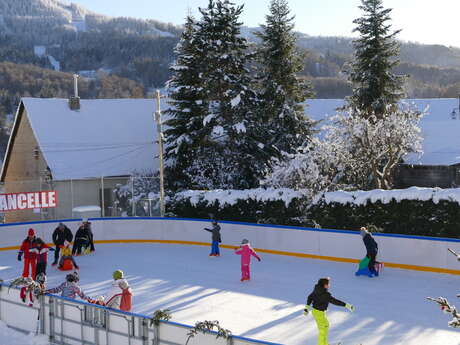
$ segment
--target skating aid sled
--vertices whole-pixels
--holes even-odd
[[[379,276],[383,270],[384,264],[380,262],[376,262],[375,267],[376,274],[370,271],[368,267],[369,262],[370,258],[366,256],[359,262],[359,266],[357,271],[355,273],[356,276],[360,276],[362,275],[370,277]]]

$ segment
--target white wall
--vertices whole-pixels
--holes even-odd
[[[354,233],[312,229],[305,229],[285,228],[221,222],[223,244],[230,245],[237,245],[246,237],[254,248],[295,253],[353,259],[361,259],[365,254],[365,249],[361,238],[358,232]],[[103,219],[91,220],[95,240],[122,240],[126,239],[199,242],[210,243],[210,234],[202,229],[211,226],[211,222],[175,219],[165,219],[123,218],[121,219]],[[447,240],[423,239],[406,236],[376,235],[375,238],[379,245],[379,261],[403,265],[411,265],[429,267],[437,269],[446,269],[457,270],[460,275],[460,264],[453,255],[447,252],[448,247],[460,253],[460,240]],[[51,235],[58,222],[49,223],[17,224],[0,226],[0,248],[19,246],[21,242],[26,236],[27,230],[32,226],[45,241],[51,242]],[[74,233],[79,225],[78,221],[65,222]]]

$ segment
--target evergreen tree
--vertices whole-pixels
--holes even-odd
[[[173,74],[167,85],[169,93],[170,103],[171,107],[165,112],[169,118],[165,123],[167,127],[165,131],[165,135],[167,143],[165,153],[168,164],[166,177],[171,188],[185,188],[189,182],[185,173],[186,168],[194,161],[193,150],[197,143],[194,137],[202,126],[202,118],[206,115],[207,109],[202,100],[205,96],[200,85],[199,59],[200,57],[193,43],[193,37],[195,33],[195,19],[189,15],[186,19],[185,27],[180,40],[176,47],[177,60],[171,68]]]
[[[354,31],[360,32],[360,38],[354,41],[355,57],[350,73],[350,80],[354,86],[353,93],[349,100],[351,107],[360,110],[365,116],[369,116],[373,113],[379,118],[383,117],[388,106],[396,108],[398,101],[404,96],[403,89],[405,76],[395,75],[392,71],[399,63],[398,57],[400,47],[395,38],[400,30],[390,32],[391,26],[388,22],[391,20],[390,13],[393,9],[383,9],[382,0],[362,0],[362,5],[358,7],[364,11],[364,15],[353,22],[357,25]]]
[[[172,128],[167,134],[168,157],[183,174],[180,188],[232,188],[239,189],[257,186],[259,179],[263,175],[270,157],[266,152],[267,148],[263,140],[267,137],[261,129],[261,119],[256,113],[257,98],[251,87],[251,80],[249,72],[245,66],[251,61],[246,40],[240,36],[241,24],[238,20],[244,6],[236,6],[228,0],[210,0],[207,8],[200,8],[201,20],[195,23],[187,51],[183,43],[171,84],[178,90],[173,93],[176,105],[180,105],[180,113],[170,113],[174,117],[166,124]],[[183,94],[189,91],[194,91],[187,100],[177,102],[179,92]],[[188,64],[193,60],[193,67]],[[182,149],[185,154],[179,155]]]
[[[301,103],[313,96],[312,88],[309,82],[304,78],[299,78],[298,74],[302,72],[304,68],[303,57],[296,48],[296,37],[293,31],[294,25],[294,17],[290,15],[290,10],[286,0],[272,0],[270,4],[270,13],[266,17],[266,24],[262,26],[263,31],[256,34],[262,40],[259,52],[259,61],[258,82],[261,95],[262,105],[267,125],[270,131],[271,144],[278,149],[278,153],[284,152],[292,153],[300,146],[308,141],[312,131],[313,122],[304,114],[304,107]]]

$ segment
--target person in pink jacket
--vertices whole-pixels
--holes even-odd
[[[241,255],[241,268],[242,276],[241,281],[244,282],[242,281],[250,280],[250,266],[251,256],[254,256],[260,263],[261,259],[251,247],[248,240],[247,239],[243,239],[241,243],[241,246],[235,250],[235,254],[240,255]]]

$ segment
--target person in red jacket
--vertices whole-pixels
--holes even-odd
[[[36,253],[29,250],[36,247],[35,229],[30,228],[28,231],[28,235],[26,239],[22,243],[18,255],[18,261],[22,261],[22,255],[24,255],[24,266],[22,276],[25,277],[29,277],[29,273],[31,273],[31,278],[35,280],[36,270]],[[28,271],[30,267],[30,272]]]
[[[47,254],[50,250],[54,251],[54,248],[50,248],[41,238],[37,238],[36,241],[36,247],[29,250],[30,253],[35,253],[36,257],[36,275],[37,277],[40,273],[44,273],[46,277],[47,258]]]

